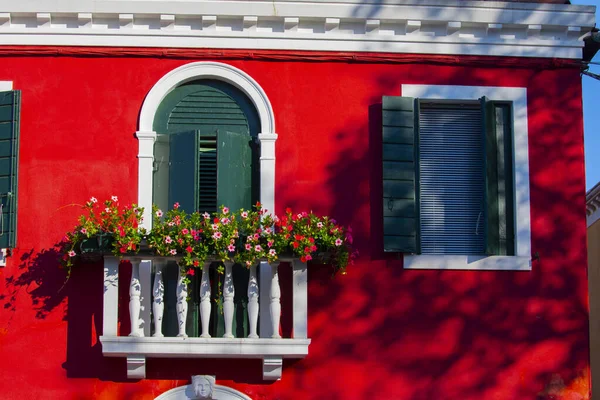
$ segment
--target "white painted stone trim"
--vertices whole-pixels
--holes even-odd
[[[515,184],[515,256],[496,256],[483,259],[468,255],[459,256],[404,255],[404,268],[411,269],[434,269],[531,270],[531,265],[530,261],[525,262],[522,258],[531,259],[530,199],[528,147],[527,88],[521,88],[473,86],[431,85],[402,85],[402,96],[406,96],[427,99],[470,100],[476,100],[484,96],[492,100],[511,101],[513,105],[514,141],[513,145]]]
[[[314,0],[298,2],[279,0],[273,2],[243,1],[189,1],[83,0],[75,3],[56,0],[34,0],[5,4],[0,18],[0,43],[8,45],[155,47],[343,51],[436,54],[457,54],[536,57],[581,58],[582,38],[595,26],[594,6],[528,4],[507,2],[435,1],[406,0],[394,2],[371,2],[328,0]]]
[[[590,189],[586,195],[586,212],[587,218],[586,220],[588,228],[600,219],[600,183],[595,185],[592,189]]]
[[[0,81],[0,91],[8,91],[13,90],[13,82],[11,81]]]
[[[212,400],[252,400],[251,398],[243,393],[228,387],[215,384],[212,389]],[[155,400],[182,400],[193,399],[194,397],[193,385],[186,385],[172,389],[156,397]]]
[[[275,204],[275,142],[277,138],[275,131],[275,117],[270,101],[261,86],[251,77],[243,71],[230,65],[216,62],[193,62],[179,67],[167,73],[155,84],[146,97],[141,109],[139,121],[139,130],[136,134],[139,141],[139,147],[138,204],[144,208],[144,216],[143,227],[151,228],[152,220],[151,208],[152,204],[153,176],[153,148],[156,137],[156,133],[152,130],[155,113],[164,97],[178,86],[187,82],[198,79],[215,79],[231,84],[247,95],[256,108],[261,124],[261,133],[257,136],[261,144],[260,167],[260,200],[264,207],[273,213]]]

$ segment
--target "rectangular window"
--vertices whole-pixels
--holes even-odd
[[[493,256],[515,256],[515,231],[512,103],[508,101],[493,101],[486,98],[461,100],[423,99],[404,97],[384,97],[382,106],[383,110],[384,245],[385,251],[427,255]]]

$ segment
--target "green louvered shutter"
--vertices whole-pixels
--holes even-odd
[[[251,195],[252,177],[252,162],[251,137],[248,135],[226,131],[217,133],[218,148],[217,152],[218,178],[218,205],[222,204],[228,206],[231,210],[250,209],[252,205]]]
[[[0,218],[0,248],[14,248],[16,244],[17,189],[18,166],[19,160],[19,124],[21,91],[8,91],[6,92],[0,92],[0,202],[2,208]]]
[[[486,197],[485,201],[486,207],[486,255],[514,255],[514,196],[513,191],[512,108],[510,103],[489,101],[485,98],[481,98],[485,130],[485,175]]]
[[[196,211],[198,207],[199,166],[199,149],[200,135],[199,131],[189,131],[174,133],[169,135],[169,206],[170,209],[176,201],[180,204],[180,208],[188,213]]]
[[[416,117],[418,110],[417,102],[414,98],[406,97],[389,97],[385,96],[382,101],[383,169],[383,215],[384,237],[384,252],[420,253],[419,238],[418,191],[418,121]]]

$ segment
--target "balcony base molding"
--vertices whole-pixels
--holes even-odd
[[[104,356],[112,357],[127,357],[127,377],[133,379],[145,379],[145,357],[160,358],[245,358],[263,359],[263,380],[280,380],[282,372],[283,358],[304,358],[308,353],[308,347],[311,341],[310,339],[253,339],[197,338],[168,337],[158,338],[152,337],[100,336]]]

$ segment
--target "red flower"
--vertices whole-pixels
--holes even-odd
[[[301,235],[296,234],[294,237],[295,239],[299,241],[304,239],[305,238]]]
[[[198,267],[199,266],[199,262],[198,260],[194,260],[193,263],[194,267]]]
[[[310,254],[310,248],[306,247],[304,248],[304,252],[308,254],[309,252]]]
[[[291,214],[292,213],[292,209],[288,207],[287,209],[286,207],[286,213]]]
[[[257,202],[256,205],[257,208],[261,207],[261,203],[259,202]]]
[[[311,245],[311,251],[316,251],[317,250],[317,246],[313,245],[312,247]]]
[[[294,249],[298,248],[299,247],[299,243],[297,242],[293,242],[293,245]]]
[[[188,275],[194,276],[195,274],[195,272],[193,268],[190,268],[187,272]]]
[[[288,224],[287,229],[290,233],[293,229],[294,228],[290,225],[289,226]]]
[[[307,260],[305,256],[301,256],[303,257],[300,257],[300,261],[302,262],[306,262]]]
[[[214,218],[213,223],[216,224],[220,222],[219,218]]]
[[[120,252],[122,253],[126,253],[127,251],[127,247],[124,246],[120,248]]]
[[[313,239],[312,237],[308,239],[310,243],[314,243],[315,242],[314,237]]]
[[[187,252],[190,253],[194,250],[193,249],[191,246],[188,246],[186,249]]]

